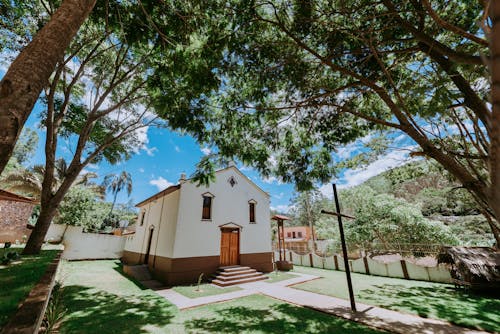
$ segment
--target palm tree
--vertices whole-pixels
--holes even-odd
[[[119,192],[126,188],[128,196],[130,196],[132,189],[132,179],[130,173],[126,172],[127,171],[123,171],[119,174],[110,174],[106,175],[102,184],[105,189],[110,190],[114,197],[111,209],[109,214],[111,215],[115,205],[117,196]]]
[[[20,168],[9,173],[0,179],[6,190],[17,192],[31,196],[35,199],[40,200],[45,169],[45,165],[36,165],[28,169]],[[90,180],[98,177],[96,173],[89,172],[81,174],[74,184],[77,185],[82,185],[91,188],[100,198],[104,198],[105,189],[101,186]],[[52,192],[55,192],[59,188],[60,184],[64,178],[67,170],[67,165],[64,159],[56,159],[54,181],[52,185]]]
[[[87,172],[82,174],[81,174],[75,182],[76,185],[81,185],[91,189],[99,198],[99,199],[104,200],[105,198],[106,188],[102,185],[100,185],[90,180],[98,178],[98,174],[93,172]]]
[[[6,190],[17,192],[31,196],[36,199],[39,200],[41,196],[43,180],[45,171],[45,165],[36,165],[28,169],[20,168],[13,171],[4,176],[1,180]],[[51,187],[56,190],[63,178],[67,167],[65,161],[59,158],[56,163],[55,168],[54,183]]]

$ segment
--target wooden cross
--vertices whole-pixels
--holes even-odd
[[[340,213],[340,206],[336,186],[333,182],[332,184],[334,197],[336,208],[336,212],[333,212],[325,210],[321,210],[321,213],[329,215],[337,216],[339,225],[339,230],[341,241],[344,263],[346,275],[348,286],[351,310],[356,313],[356,308],[353,290],[348,259],[347,250],[344,233],[343,229],[342,218],[343,217],[350,219],[355,219],[354,217]]]

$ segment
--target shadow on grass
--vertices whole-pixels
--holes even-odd
[[[177,311],[175,307],[154,294],[126,295],[118,295],[96,289],[78,285],[70,285],[64,287],[63,296],[64,304],[67,309],[67,316],[62,324],[61,333],[97,333],[101,334],[110,333],[146,333],[145,327],[148,326],[160,327],[168,325]]]
[[[219,333],[235,333],[248,332],[271,333],[340,333],[366,334],[381,333],[375,330],[344,319],[288,304],[277,304],[264,309],[258,309],[240,306],[234,307],[228,307],[215,311],[216,317],[208,317],[189,320],[184,323],[185,328],[194,332]]]
[[[123,265],[120,261],[116,261],[115,263],[115,267],[112,268],[122,276],[131,282],[135,285],[142,290],[146,290],[150,288],[145,287],[142,283],[133,277],[126,274],[123,270]]]
[[[0,269],[0,328],[7,323],[9,319],[16,311],[19,305],[28,295],[31,290],[44,274],[47,268],[48,264],[52,261],[59,251],[57,250],[42,250],[39,255],[22,255],[20,259]],[[14,249],[6,249],[16,251],[21,253],[23,248],[16,248]]]
[[[478,295],[457,290],[450,286],[436,287],[409,287],[401,285],[383,284],[385,285],[375,285],[373,289],[365,289],[359,292],[359,297],[368,303],[374,305],[379,305],[384,308],[415,313],[422,317],[437,318],[451,322],[460,326],[498,332],[500,331],[500,299]]]

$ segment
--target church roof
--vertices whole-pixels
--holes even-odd
[[[144,200],[136,205],[136,207],[140,207],[145,205],[146,204],[169,194],[176,191],[176,190],[180,189],[180,184],[176,185],[174,185],[167,188]]]
[[[169,187],[159,192],[144,200],[137,204],[136,203],[136,207],[140,207],[145,205],[146,204],[171,193],[176,191],[176,190],[180,189],[181,185],[182,184],[178,184]],[[238,168],[233,165],[231,165],[227,167],[216,171],[215,174],[220,173],[229,169],[233,169],[258,190],[264,194],[266,195],[264,196],[270,197],[269,193],[268,193],[263,190],[256,184],[239,170]],[[188,181],[192,179],[190,179],[185,180]]]

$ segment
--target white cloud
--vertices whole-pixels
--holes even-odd
[[[282,199],[284,196],[285,195],[284,192],[281,192],[277,195],[273,195],[274,198],[278,199]]]
[[[251,167],[245,165],[241,165],[243,166],[239,167],[239,170],[243,172],[250,172],[255,170]]]
[[[10,66],[19,53],[17,52],[8,51],[4,51],[0,53],[0,72],[4,72],[3,73],[2,77],[8,70]]]
[[[87,168],[95,170],[98,170],[99,168],[100,167],[96,164],[91,164],[93,163],[89,164],[88,163]]]
[[[363,145],[348,144],[348,145],[338,148],[336,153],[339,158],[342,159],[348,159],[352,157],[350,156],[362,146]]]
[[[273,155],[271,155],[268,159],[267,161],[271,166],[273,168],[277,166],[277,160],[275,156]]]
[[[91,172],[92,171],[88,171],[90,170],[84,168],[84,169],[81,170],[79,174],[80,175],[84,175]]]
[[[176,152],[181,152],[181,150],[179,146],[175,145],[174,149],[175,149]]]
[[[407,148],[395,150],[381,157],[377,160],[366,167],[361,169],[351,169],[346,171],[340,180],[338,187],[342,189],[355,186],[360,184],[372,177],[392,168],[400,166],[408,162],[408,156],[409,150],[413,147],[405,147]]]
[[[204,155],[208,155],[212,152],[210,148],[206,147],[204,147],[200,149],[201,151]]]
[[[276,211],[282,213],[288,213],[290,209],[290,206],[288,205],[278,205],[276,206],[271,206],[271,210]]]
[[[329,198],[333,198],[333,192],[332,185],[329,183],[322,185],[319,189],[320,192],[325,196]]]
[[[152,148],[147,147],[147,145],[145,145],[141,148],[147,153],[148,156],[154,156],[154,152],[156,152],[159,150],[155,147],[150,147]]]
[[[145,171],[144,168],[139,168],[139,172],[142,173],[146,172]]]
[[[263,182],[269,184],[273,184],[275,183],[279,185],[283,184],[283,182],[279,179],[278,178],[273,176],[269,176],[262,179]]]
[[[151,180],[150,179],[149,184],[153,185],[157,187],[160,192],[162,190],[174,184],[172,183],[160,176],[156,179]]]

